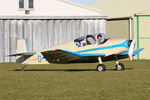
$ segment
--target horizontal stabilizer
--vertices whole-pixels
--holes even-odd
[[[21,53],[11,54],[7,56],[30,56],[36,53],[37,52],[29,52],[25,53]]]

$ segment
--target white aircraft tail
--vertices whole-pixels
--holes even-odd
[[[28,47],[26,41],[26,39],[20,39],[22,40],[18,40],[17,43],[17,48],[16,53],[27,53],[28,51]]]

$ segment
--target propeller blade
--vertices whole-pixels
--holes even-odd
[[[130,47],[129,48],[128,55],[130,60],[134,59],[133,58],[133,54],[135,42],[135,41],[134,39],[131,43]]]

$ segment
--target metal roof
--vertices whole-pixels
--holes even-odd
[[[72,1],[66,0],[56,0],[59,1],[72,5],[82,8],[90,10],[94,12],[101,13],[101,10],[100,9],[96,9],[92,7],[85,5],[77,3]]]
[[[134,16],[134,14],[136,14],[140,12],[144,11],[148,9],[150,9],[149,3],[150,5],[150,0],[97,0],[97,1],[90,4],[88,6],[98,9],[102,10],[102,14],[106,15],[111,18],[121,17],[128,16]]]
[[[69,19],[67,20],[71,19],[69,20],[74,19],[107,19],[107,16],[0,16],[0,19]]]
[[[71,0],[71,1],[81,4],[89,4],[98,0]]]

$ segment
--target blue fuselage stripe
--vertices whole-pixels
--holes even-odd
[[[110,49],[120,47],[125,47],[129,49],[128,45],[128,41],[131,39],[129,39],[124,42],[120,44],[109,46],[96,48],[88,49],[75,52],[69,51],[68,50],[56,49],[57,50],[63,51],[69,53],[80,57],[93,56],[105,56],[105,54],[100,53],[90,54],[86,53],[88,54],[81,54],[81,53],[93,51],[99,50]]]
[[[118,47],[125,47],[129,49],[128,42],[130,39],[127,39],[126,41],[120,44],[109,46],[103,47],[95,48],[84,50],[78,51],[74,53],[81,53],[93,51],[102,50],[106,49],[110,49]]]

